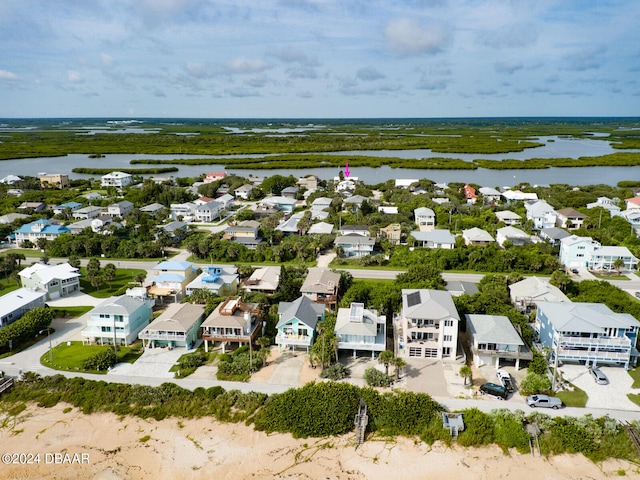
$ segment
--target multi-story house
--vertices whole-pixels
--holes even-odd
[[[206,319],[202,324],[202,337],[205,342],[205,351],[208,351],[208,342],[221,342],[223,354],[225,350],[226,343],[252,344],[260,333],[263,314],[257,303],[244,303],[239,295],[238,297],[229,297],[221,303],[216,308]]]
[[[135,297],[127,295],[109,298],[90,311],[90,317],[87,321],[87,326],[81,333],[84,342],[91,344],[114,344],[114,338],[116,343],[125,346],[135,341],[138,337],[139,332],[147,325],[152,317],[153,300],[146,298]]]
[[[618,205],[619,199],[615,198],[610,200],[608,197],[598,197],[598,199],[594,202],[587,204],[586,208],[590,209],[599,207],[605,209],[609,211],[610,217],[616,216],[620,214],[621,209]]]
[[[533,221],[533,228],[538,230],[555,226],[556,225],[557,215],[553,207],[543,200],[539,200],[528,203],[525,203],[526,215],[527,219]]]
[[[463,195],[467,201],[468,204],[475,204],[476,200],[477,200],[477,196],[475,188],[467,184],[465,184],[462,191]]]
[[[329,215],[329,210],[331,206],[332,200],[331,198],[323,197],[315,198],[311,204],[311,215],[313,219],[318,219],[322,220],[326,219]]]
[[[105,210],[101,207],[97,206],[87,206],[87,207],[76,209],[72,214],[73,218],[79,220],[85,220],[95,218],[101,216]]]
[[[245,200],[247,200],[249,197],[253,192],[255,188],[253,185],[249,184],[245,184],[235,189],[234,193],[236,198],[241,198]]]
[[[211,265],[203,268],[203,272],[187,285],[185,289],[187,295],[191,295],[195,290],[204,289],[217,296],[224,296],[236,293],[238,287],[239,277],[236,267],[225,265]]]
[[[530,350],[517,332],[509,318],[505,316],[487,315],[465,315],[467,328],[467,339],[472,352],[475,366],[494,365],[499,369],[501,360],[515,361],[515,369],[519,369],[519,360],[532,360],[533,356]]]
[[[301,294],[315,302],[324,305],[329,311],[335,311],[338,299],[340,278],[340,274],[332,271],[327,268],[318,267],[308,268],[308,273],[300,289]]]
[[[194,215],[197,221],[209,223],[215,220],[220,218],[224,208],[222,203],[217,201],[211,201],[204,204],[196,206],[194,213]]]
[[[556,226],[570,230],[581,228],[586,217],[587,216],[573,208],[565,208],[556,211],[557,217],[556,222]]]
[[[183,347],[190,351],[195,345],[198,338],[198,332],[204,317],[205,310],[205,306],[196,304],[187,303],[170,305],[159,317],[154,320],[138,334],[138,338],[142,340],[144,345],[152,348],[166,346],[170,348],[179,347]]]
[[[176,220],[180,217],[185,220],[191,219],[195,216],[195,212],[197,205],[193,202],[188,202],[180,204],[170,204],[170,215],[172,220]]]
[[[291,213],[295,210],[296,204],[296,200],[294,199],[281,196],[271,196],[273,197],[268,197],[261,200],[260,205],[265,206],[274,207],[278,209],[279,211],[287,213]]]
[[[299,347],[305,348],[308,351],[315,339],[317,324],[325,320],[325,310],[324,306],[313,302],[304,295],[292,302],[280,302],[278,308],[278,314],[277,333],[275,342],[281,349],[290,348],[295,349]]]
[[[58,188],[60,189],[68,187],[70,186],[69,177],[67,174],[43,174],[39,176],[40,184],[42,188]]]
[[[229,224],[225,230],[224,239],[239,243],[245,246],[249,249],[255,249],[262,240],[257,233],[260,226],[260,223],[254,220],[248,220],[246,221],[239,222],[234,225]]]
[[[350,234],[336,237],[334,244],[341,247],[343,252],[343,257],[356,257],[356,258],[372,254],[375,244],[375,238],[369,237],[364,237],[358,234]]]
[[[551,284],[547,281],[534,276],[512,284],[509,287],[511,301],[517,310],[528,315],[535,308],[535,304],[540,301],[553,302],[570,302],[569,298],[558,288]]]
[[[205,175],[205,176],[203,180],[204,183],[211,183],[226,178],[227,174],[226,172],[210,172]]]
[[[559,260],[561,264],[568,268],[572,268],[587,267],[591,253],[594,252],[596,248],[601,247],[599,243],[595,241],[590,237],[580,237],[575,235],[571,235],[560,240],[560,247]]]
[[[478,190],[482,195],[486,203],[493,205],[499,203],[501,196],[501,192],[500,192],[494,188],[490,187],[482,187]]]
[[[54,265],[47,265],[40,263],[36,263],[18,272],[21,278],[21,282],[23,287],[46,292],[46,300],[50,300],[66,296],[80,289],[78,268],[72,267],[69,263],[65,263]]]
[[[114,171],[101,177],[101,187],[115,187],[119,189],[128,186],[132,183],[133,179],[132,175],[127,173],[118,171]]]
[[[268,294],[274,294],[278,288],[280,279],[281,270],[281,266],[268,266],[264,267],[258,268],[251,274],[251,276],[242,282],[242,288],[247,292],[262,292]]]
[[[38,239],[43,238],[50,241],[56,239],[61,235],[70,232],[69,228],[60,224],[57,221],[41,219],[34,222],[24,225],[14,232],[17,245],[21,246],[24,241],[29,241],[35,244],[37,243]]]
[[[415,224],[419,227],[420,230],[426,230],[430,228],[434,228],[436,219],[435,218],[435,214],[433,210],[429,208],[425,207],[422,207],[414,209]]]
[[[605,271],[616,270],[616,262],[621,261],[620,270],[627,271],[637,270],[639,261],[629,250],[627,247],[619,246],[600,246],[593,251],[588,258],[587,263],[588,269],[594,271]]]
[[[537,302],[537,309],[535,327],[540,343],[551,350],[551,360],[565,362],[579,362],[587,365],[614,364],[622,365],[628,369],[636,364],[638,354],[636,347],[640,322],[629,314],[615,313],[604,304],[592,303],[563,303]]]
[[[370,352],[371,358],[375,358],[376,352],[381,352],[386,350],[386,316],[379,316],[377,310],[370,310],[365,308],[363,303],[351,303],[350,308],[342,308],[338,309],[334,332],[338,339],[338,350],[352,351],[354,359],[358,351]]]
[[[117,217],[124,218],[128,213],[132,212],[134,208],[134,204],[127,200],[124,200],[108,205],[107,210],[107,215],[111,217]]]
[[[444,358],[455,359],[457,354],[459,316],[449,292],[429,289],[402,289],[402,313],[394,315],[394,332],[397,347],[396,354],[401,357],[424,358]]]
[[[152,285],[148,294],[162,299],[167,296],[176,302],[180,301],[186,293],[186,287],[196,276],[196,269],[191,262],[165,261],[158,264],[153,267],[153,275],[151,278]]]
[[[27,312],[36,308],[45,306],[46,292],[42,291],[33,290],[29,288],[21,288],[12,291],[4,295],[0,296],[0,328],[7,326],[20,318]]]
[[[385,227],[379,229],[380,238],[388,240],[391,245],[397,245],[401,242],[402,234],[401,224],[391,224]]]

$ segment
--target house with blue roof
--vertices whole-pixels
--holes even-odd
[[[151,279],[152,285],[148,292],[150,296],[154,297],[163,303],[167,297],[175,302],[179,302],[184,296],[186,292],[186,287],[197,275],[197,270],[192,262],[168,261],[163,261],[152,267],[153,275]]]
[[[82,207],[82,204],[78,202],[72,201],[59,205],[54,208],[54,214],[59,215],[68,212],[74,212]]]
[[[186,286],[186,294],[190,295],[195,291],[199,289],[204,289],[218,296],[226,296],[237,293],[239,278],[236,267],[225,265],[212,265],[204,268],[202,273]]]
[[[24,225],[19,229],[15,231],[15,239],[18,246],[21,246],[23,242],[30,241],[35,244],[39,238],[44,238],[48,240],[53,240],[57,238],[61,235],[70,232],[69,227],[59,224],[56,220],[41,219],[34,222]]]

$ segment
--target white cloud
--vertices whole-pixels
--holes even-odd
[[[237,74],[249,74],[262,72],[270,68],[269,64],[263,60],[259,59],[249,59],[242,57],[238,57],[233,59],[228,60],[225,64],[226,69],[228,73]]]
[[[437,77],[423,76],[419,81],[416,88],[423,90],[436,91],[441,90],[445,90],[452,81],[452,79],[447,78]]]
[[[443,51],[450,41],[451,35],[442,25],[427,25],[421,24],[412,19],[400,19],[389,22],[385,30],[385,36],[388,43],[392,50],[403,56],[413,56],[425,54],[434,54]]]
[[[80,72],[73,70],[67,70],[67,79],[69,83],[82,83],[85,81],[84,80]]]
[[[20,78],[14,73],[6,70],[0,69],[0,80],[12,81],[16,81]]]

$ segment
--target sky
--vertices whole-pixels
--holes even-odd
[[[520,116],[640,116],[640,0],[55,0],[0,0],[0,118],[78,117],[293,118],[507,117]]]

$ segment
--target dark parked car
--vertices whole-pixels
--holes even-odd
[[[527,404],[531,407],[543,407],[557,409],[562,407],[562,402],[559,398],[547,396],[547,395],[539,394],[528,396],[526,400]]]
[[[588,366],[589,372],[594,379],[594,381],[598,384],[605,385],[609,383],[609,381],[605,374],[596,366],[590,366],[589,368]]]
[[[486,395],[492,396],[501,400],[505,400],[508,396],[508,392],[506,388],[501,385],[499,385],[492,383],[484,383],[480,388],[481,394]]]

